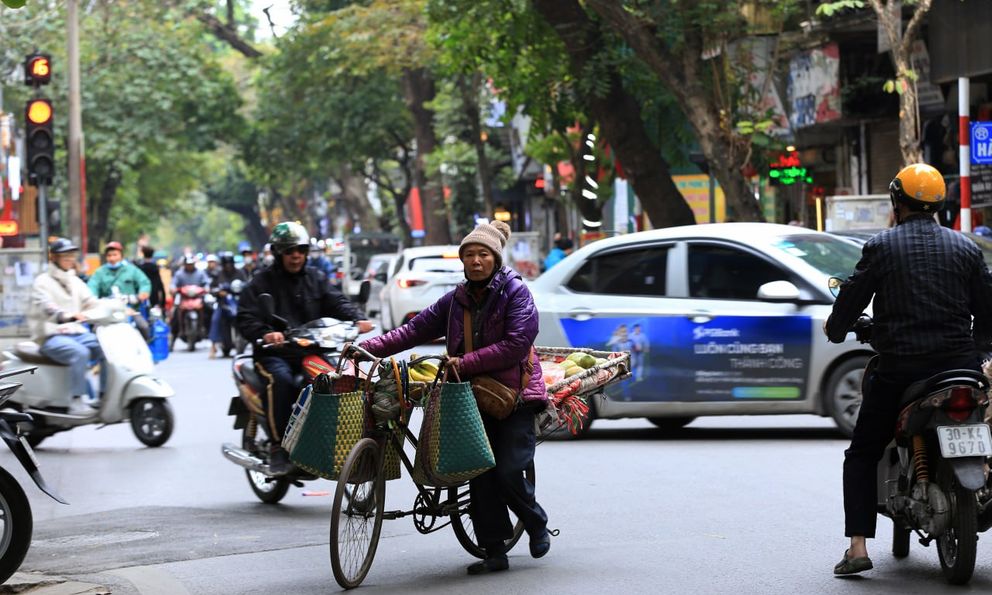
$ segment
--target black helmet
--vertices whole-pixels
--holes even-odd
[[[49,242],[49,252],[52,254],[58,254],[79,251],[79,247],[74,244],[70,239],[59,237]]]
[[[310,246],[310,236],[304,227],[300,224],[296,222],[281,222],[274,227],[269,240],[272,252],[277,255],[281,255],[284,250],[296,247],[306,247],[308,250]]]
[[[219,253],[219,260],[221,265],[229,264],[230,266],[235,264],[234,254],[229,251],[223,251]]]

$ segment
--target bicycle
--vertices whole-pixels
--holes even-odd
[[[383,521],[412,516],[415,527],[421,534],[432,533],[451,525],[458,541],[467,552],[481,560],[486,553],[476,540],[469,515],[470,495],[467,482],[452,487],[435,487],[423,485],[414,480],[417,495],[410,510],[385,511],[385,493],[386,483],[384,469],[386,447],[391,445],[409,476],[414,477],[413,465],[403,446],[401,435],[416,449],[419,445],[404,416],[400,415],[398,419],[375,423],[352,449],[344,461],[333,498],[330,528],[330,560],[335,579],[342,588],[350,589],[360,585],[370,570],[377,548]],[[505,542],[507,552],[516,545],[524,531],[523,523],[517,518],[512,537]],[[374,362],[371,374],[377,369],[379,360],[361,348],[353,345],[351,349]],[[533,462],[525,473],[532,484],[536,478]],[[432,359],[443,360],[441,356],[426,356],[412,361],[411,365]],[[400,388],[401,402],[410,398],[407,386]],[[428,388],[432,391],[438,380]],[[448,519],[439,525],[440,519]]]

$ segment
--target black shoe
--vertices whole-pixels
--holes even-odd
[[[285,475],[294,469],[289,459],[288,452],[280,446],[273,446],[270,451],[269,464],[269,471],[271,475]]]
[[[532,558],[540,558],[547,554],[550,549],[551,542],[550,538],[550,534],[546,528],[540,535],[530,537],[529,547]]]
[[[487,573],[507,570],[509,566],[507,555],[500,555],[498,556],[488,557],[482,561],[474,563],[467,568],[468,575],[478,575]]]

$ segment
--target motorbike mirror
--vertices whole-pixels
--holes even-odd
[[[828,288],[831,294],[836,298],[839,294],[841,285],[844,281],[838,277],[831,276],[828,280]]]
[[[371,285],[370,281],[366,280],[361,283],[359,292],[357,298],[357,302],[363,305],[367,303],[370,296],[371,290]]]
[[[267,319],[274,323],[274,326],[279,327],[279,330],[283,330],[288,327],[288,321],[285,319],[275,314],[275,309],[273,296],[268,293],[263,293],[258,296],[259,304],[263,314]]]

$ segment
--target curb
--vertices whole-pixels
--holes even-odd
[[[104,586],[91,583],[85,583],[71,580],[63,577],[23,572],[17,572],[8,579],[4,584],[0,585],[0,595],[13,594],[48,595],[111,595],[111,590]]]

